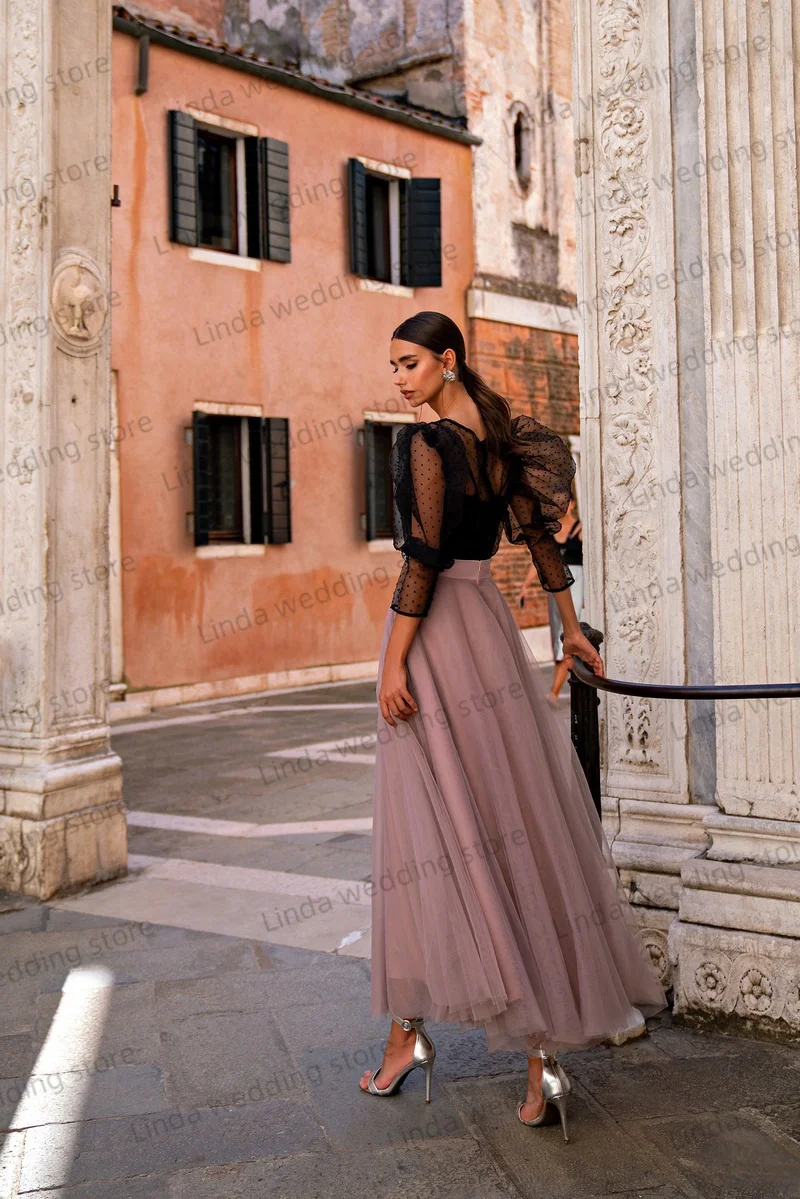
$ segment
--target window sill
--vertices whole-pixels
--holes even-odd
[[[367,541],[368,550],[373,553],[396,552],[392,538],[375,538]]]
[[[261,260],[233,253],[201,247],[189,246],[188,251],[189,259],[215,265],[221,265],[254,272],[261,272]]]
[[[415,289],[404,286],[388,283],[380,280],[376,280],[363,277],[359,277],[359,290],[370,292],[380,292],[389,295],[409,298],[413,298]]]
[[[241,557],[250,557],[263,556],[266,551],[266,545],[261,543],[248,544],[244,543],[221,543],[195,547],[196,558],[215,559]]]

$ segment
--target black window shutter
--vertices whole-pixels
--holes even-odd
[[[250,506],[251,526],[250,539],[252,543],[264,543],[266,528],[266,503],[264,437],[264,423],[261,417],[248,417]]]
[[[181,111],[172,110],[168,113],[170,185],[170,240],[195,247],[198,243],[197,145],[196,123],[193,117]]]
[[[245,181],[247,237],[247,252],[249,257],[259,258],[265,257],[266,235],[266,190],[261,151],[261,139],[254,137],[244,137],[245,155]]]
[[[367,212],[366,193],[366,172],[363,164],[353,157],[348,162],[349,228],[350,250],[350,269],[353,274],[366,277],[369,269],[368,264]]]
[[[441,287],[441,181],[437,178],[414,178],[406,181],[401,191],[401,277],[404,284],[411,287]]]
[[[194,498],[194,542],[196,546],[209,545],[211,487],[210,470],[210,427],[208,414],[195,411],[193,415],[193,476]]]
[[[264,419],[264,450],[267,506],[266,517],[266,541],[276,544],[291,542],[291,511],[289,445],[289,418],[269,417]]]
[[[262,256],[271,260],[287,263],[291,261],[290,248],[289,158],[289,148],[286,142],[267,137],[260,140],[265,202],[265,239],[262,250]]]

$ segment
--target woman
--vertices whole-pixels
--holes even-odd
[[[428,1101],[435,1050],[423,1026],[424,1019],[484,1028],[489,1050],[514,1048],[528,1054],[528,1094],[516,1111],[523,1123],[536,1125],[560,1118],[566,1140],[565,1104],[570,1082],[554,1056],[559,1049],[596,1044],[666,1007],[664,992],[640,938],[564,721],[549,707],[537,664],[489,571],[503,529],[512,544],[527,543],[545,589],[554,594],[564,623],[566,660],[576,653],[599,675],[603,660],[581,633],[568,588],[573,580],[553,537],[568,506],[575,466],[565,442],[530,416],[510,417],[509,404],[467,366],[463,336],[448,316],[422,311],[395,328],[389,351],[396,384],[413,409],[427,403],[439,419],[402,426],[390,455],[395,497],[394,543],[405,558],[384,626],[376,691],[379,707],[374,797],[372,1011],[393,1016],[382,1065],[361,1077],[360,1088],[374,1095],[394,1094],[412,1069],[424,1068]]]

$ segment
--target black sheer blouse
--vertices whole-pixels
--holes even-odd
[[[508,455],[504,461],[490,462],[486,439],[480,440],[473,430],[449,418],[404,425],[398,432],[389,460],[394,490],[394,547],[403,553],[404,562],[390,606],[400,615],[427,616],[439,571],[452,565],[456,558],[485,559],[497,553],[503,529],[512,544],[527,543],[543,589],[550,592],[567,589],[575,580],[553,536],[568,508],[576,465],[564,440],[534,418],[522,414],[512,419],[512,427],[528,446],[522,455]]]

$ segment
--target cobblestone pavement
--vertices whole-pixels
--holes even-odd
[[[785,1046],[694,1032],[665,1018],[650,1022],[648,1035],[624,1045],[562,1055],[573,1084],[568,1145],[557,1127],[526,1129],[515,1120],[515,1101],[524,1094],[525,1062],[519,1054],[487,1055],[482,1033],[431,1025],[437,1053],[431,1106],[424,1105],[422,1075],[412,1074],[398,1097],[386,1102],[359,1093],[356,1079],[380,1059],[387,1026],[369,1012],[369,921],[370,819],[375,720],[374,682],[357,682],[170,709],[115,727],[112,739],[124,762],[132,866],[128,877],[46,905],[0,896],[0,1199],[37,1194],[84,1199],[314,1199],[331,1196],[346,1199],[497,1199],[507,1197],[653,1199],[740,1199],[800,1197],[800,1052]]]

